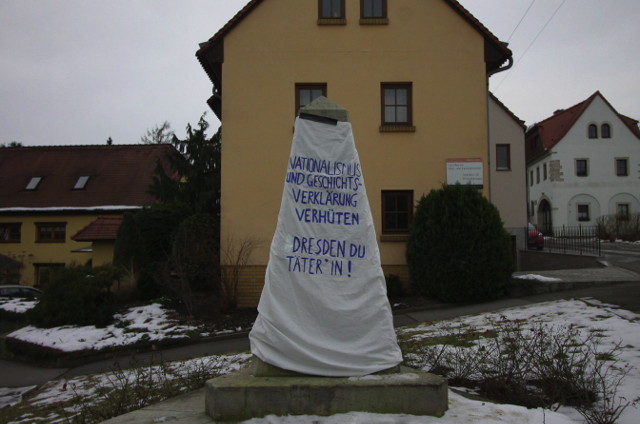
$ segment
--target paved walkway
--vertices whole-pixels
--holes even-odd
[[[518,272],[514,273],[514,277],[530,274],[534,274],[549,278],[554,278],[562,280],[561,282],[597,285],[601,285],[610,282],[619,282],[638,281],[638,274],[620,267],[608,266],[610,267],[597,268],[539,271]],[[540,284],[545,284],[545,282],[537,282]]]

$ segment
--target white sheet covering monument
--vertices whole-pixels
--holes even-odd
[[[288,370],[320,376],[352,376],[365,375],[394,367],[403,360],[397,344],[374,227],[359,159],[350,122],[310,117],[310,119],[297,118],[276,230],[272,241],[264,286],[258,308],[259,314],[250,333],[251,352],[266,363]],[[301,110],[301,117],[307,111],[320,109],[347,112],[322,96]]]

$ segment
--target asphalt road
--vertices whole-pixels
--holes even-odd
[[[631,251],[609,250],[603,250],[602,253],[604,255],[604,259],[613,265],[633,271],[640,274],[640,251]]]

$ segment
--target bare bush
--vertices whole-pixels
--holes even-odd
[[[222,304],[221,306],[223,311],[236,310],[238,297],[238,286],[240,279],[240,274],[247,264],[252,253],[260,244],[256,239],[248,238],[237,239],[229,236],[221,246],[221,276],[220,295]]]
[[[452,385],[467,386],[473,385],[477,378],[477,372],[481,364],[486,358],[486,351],[481,350],[477,351],[469,348],[472,344],[471,340],[473,331],[466,331],[462,328],[458,327],[451,332],[440,329],[435,335],[427,340],[422,347],[418,348],[416,354],[410,356],[413,360],[411,364],[432,373],[446,376]]]
[[[202,387],[207,380],[217,376],[224,372],[224,366],[229,363],[225,357],[192,359],[186,362],[174,364],[164,362],[161,356],[156,358],[152,357],[148,365],[137,364],[133,369],[123,370],[116,361],[112,372],[103,375],[104,380],[94,395],[88,395],[85,387],[70,387],[74,394],[71,404],[76,406],[69,408],[65,408],[59,412],[66,418],[66,424],[84,424],[101,422],[109,418],[142,408],[150,404]],[[240,366],[247,360],[240,360]],[[157,358],[158,364],[153,364]]]
[[[628,216],[612,215],[603,215],[597,219],[597,229],[599,238],[605,240],[614,241],[617,239],[628,241],[635,241],[640,240],[640,213],[635,213]]]
[[[538,406],[545,403],[543,394],[533,386],[525,376],[533,376],[535,365],[535,353],[545,342],[546,332],[533,331],[523,328],[520,322],[503,319],[500,323],[500,330],[496,337],[488,339],[485,349],[487,359],[481,363],[479,368],[480,380],[479,384],[480,390],[485,396],[499,401],[512,402],[529,407]]]
[[[591,388],[597,396],[596,400],[587,406],[584,404],[578,405],[576,409],[584,417],[587,424],[614,424],[626,409],[629,405],[636,404],[640,401],[640,397],[633,400],[628,399],[618,395],[618,391],[625,377],[629,374],[630,368],[628,364],[621,368],[617,367],[617,361],[613,362],[606,360],[598,360],[590,377]],[[598,357],[602,358],[602,353],[597,353]],[[617,351],[618,345],[615,352],[617,357]]]
[[[503,318],[490,324],[497,331],[481,333],[459,327],[452,330],[437,330],[433,337],[410,341],[407,364],[447,377],[452,385],[464,386],[478,391],[482,396],[495,401],[513,403],[529,407],[550,407],[554,405],[573,406],[584,416],[588,424],[612,424],[632,402],[619,396],[618,389],[629,370],[629,365],[622,366],[618,358],[621,350],[620,343],[604,349],[599,332],[585,332],[571,325],[557,327],[544,325],[528,326],[521,321],[514,321]]]

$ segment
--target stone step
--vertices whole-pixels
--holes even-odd
[[[325,377],[303,376],[257,377],[247,370],[215,378],[207,382],[205,390],[205,406],[207,414],[215,420],[232,422],[271,415],[316,415],[325,416],[352,411],[360,411],[374,413],[402,414],[442,416],[447,409],[448,396],[447,381],[439,376],[402,367],[400,373],[370,375],[361,377]]]

